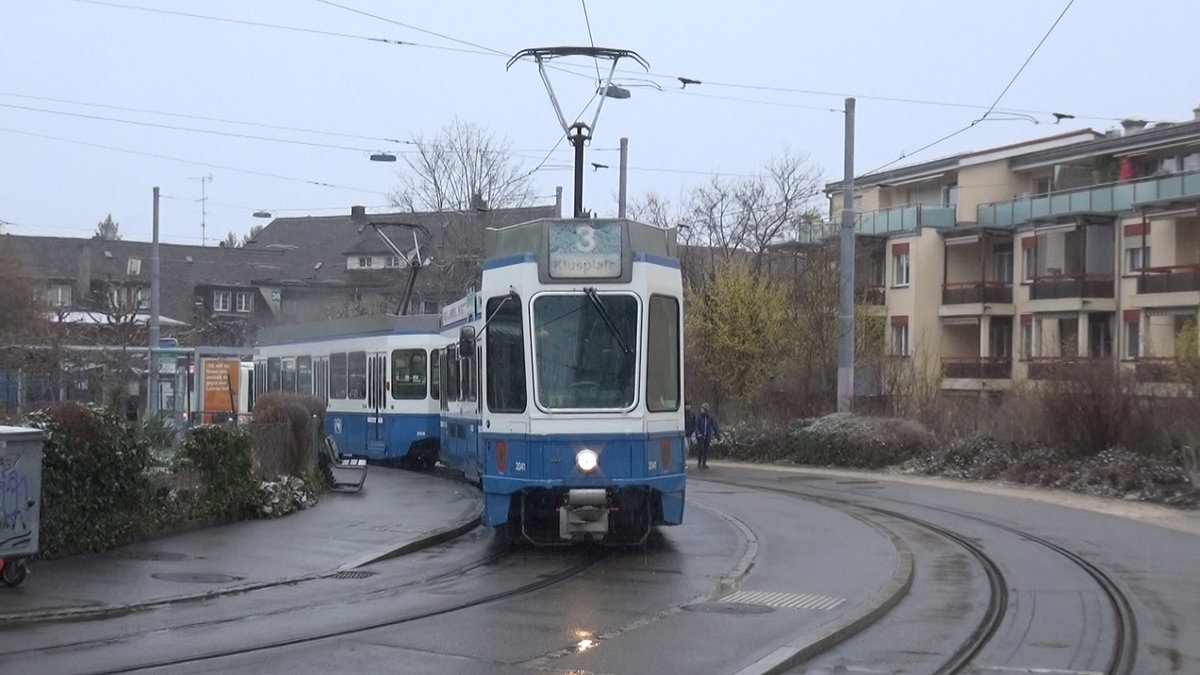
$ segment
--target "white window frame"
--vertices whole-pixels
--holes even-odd
[[[1033,357],[1034,349],[1034,324],[1031,322],[1027,324],[1021,323],[1021,357],[1025,360],[1029,360]]]
[[[1143,246],[1128,247],[1126,250],[1126,259],[1125,261],[1127,274],[1136,274],[1144,268],[1151,267],[1151,246]]]
[[[911,262],[910,253],[895,253],[893,256],[893,287],[906,287],[910,285],[911,278],[910,269]]]
[[[1011,284],[1013,280],[1013,268],[1014,258],[1012,250],[1010,249],[1005,251],[993,251],[992,258],[994,281]]]
[[[228,290],[213,290],[213,311],[220,312],[227,312],[231,311],[232,305],[232,292]]]
[[[132,257],[127,260],[127,275],[135,276],[140,274],[141,268],[141,260],[137,258]]]
[[[1023,270],[1022,277],[1024,282],[1032,282],[1036,274],[1037,261],[1035,248],[1026,248],[1022,247],[1022,264]]]
[[[369,269],[373,268],[373,256],[358,256],[358,267],[361,269]]]
[[[910,356],[909,326],[906,322],[905,324],[892,324],[892,345],[893,355],[904,357]]]
[[[1126,359],[1138,359],[1141,355],[1141,347],[1142,343],[1141,334],[1141,323],[1140,318],[1137,320],[1128,320],[1124,321],[1124,339],[1123,354]]]
[[[239,313],[251,313],[253,309],[253,293],[248,291],[238,291],[235,296],[235,310]]]
[[[68,307],[72,304],[73,289],[69,284],[54,284],[49,289],[46,296],[47,302],[51,307],[59,308]]]

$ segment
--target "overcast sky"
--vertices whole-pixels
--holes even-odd
[[[201,244],[201,184],[207,192],[207,244],[266,222],[251,217],[260,208],[279,216],[348,213],[351,203],[384,208],[399,165],[369,162],[373,150],[405,151],[391,140],[432,133],[456,117],[485,126],[508,141],[528,170],[536,167],[563,135],[535,66],[525,61],[505,70],[506,56],[528,47],[589,44],[583,4],[569,0],[442,2],[335,0],[343,9],[317,0],[117,0],[110,4],[72,0],[4,0],[0,14],[0,220],[8,233],[87,236],[111,212],[126,239],[150,239],[152,186],[160,186],[163,241]],[[865,173],[969,124],[991,106],[1068,4],[1066,0],[980,0],[705,2],[694,0],[589,0],[587,9],[596,45],[636,50],[651,64],[645,80],[619,75],[633,97],[606,101],[586,158],[612,167],[585,174],[585,206],[602,215],[615,215],[619,137],[630,138],[630,196],[655,191],[673,197],[717,171],[728,175],[754,173],[785,147],[807,156],[829,181],[842,179],[843,96],[857,97],[856,173]],[[903,163],[1088,127],[1104,131],[1125,117],[1173,121],[1189,120],[1200,103],[1200,73],[1195,44],[1200,12],[1198,0],[1076,0],[998,104],[997,111],[1022,110],[1037,120],[1000,113]],[[595,91],[593,62],[575,59],[565,62],[593,79],[549,71],[565,113],[573,118]],[[562,186],[568,213],[571,200],[570,148],[565,141],[534,176],[541,203],[552,202],[555,186]],[[704,82],[681,91],[678,75]],[[1052,111],[1076,115],[1055,127]],[[304,32],[236,22],[303,28]]]

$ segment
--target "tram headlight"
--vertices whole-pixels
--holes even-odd
[[[595,470],[598,465],[598,455],[594,450],[588,449],[583,449],[578,452],[576,456],[576,465],[579,470],[585,473],[589,473]]]

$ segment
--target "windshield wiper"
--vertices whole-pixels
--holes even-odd
[[[626,356],[632,354],[632,349],[625,340],[616,326],[613,318],[599,297],[594,287],[584,287],[584,293],[598,312]]]

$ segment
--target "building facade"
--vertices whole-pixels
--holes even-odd
[[[941,379],[942,389],[974,391],[1004,390],[1018,382],[1055,377],[1082,363],[1115,362],[1148,386],[1174,386],[1180,356],[1194,358],[1196,325],[1200,318],[1200,107],[1189,122],[1149,124],[1125,119],[1123,129],[1101,133],[1087,129],[854,178],[858,245],[883,243],[887,355],[922,364]],[[831,221],[839,221],[843,200],[841,182],[827,184]]]

